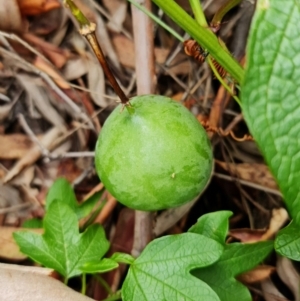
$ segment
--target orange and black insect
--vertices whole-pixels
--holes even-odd
[[[184,42],[184,50],[187,55],[192,57],[200,63],[203,63],[209,54],[210,53],[206,51],[194,40],[190,39],[185,41]]]
[[[207,51],[196,42],[195,40],[190,39],[185,41],[184,42],[184,50],[187,55],[193,57],[194,59],[200,63],[203,63],[206,59],[209,54],[209,52]],[[223,67],[213,58],[212,57],[212,62],[217,71],[222,78],[224,78],[227,73]]]

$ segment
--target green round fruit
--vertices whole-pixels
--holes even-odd
[[[194,116],[183,106],[169,98],[155,95],[136,96],[130,100],[135,112],[131,115],[125,108],[122,112],[120,105],[113,111],[106,121],[99,136],[96,147],[95,160],[97,173],[108,191],[120,202],[130,208],[146,211],[152,211],[175,207],[191,201],[204,189],[211,176],[213,164],[212,150],[210,142],[204,129]]]

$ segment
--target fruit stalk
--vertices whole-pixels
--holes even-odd
[[[109,81],[116,94],[118,95],[122,104],[127,107],[130,107],[130,103],[128,97],[126,96],[116,80],[105,58],[102,50],[99,44],[95,34],[96,24],[91,22],[86,18],[82,12],[76,5],[72,0],[64,0],[65,6],[69,8],[72,14],[78,22],[80,27],[80,31],[81,35],[85,37],[91,46]],[[128,110],[131,111],[133,110]]]

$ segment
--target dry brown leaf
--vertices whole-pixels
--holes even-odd
[[[276,287],[270,279],[267,279],[261,282],[261,286],[263,294],[264,299],[267,301],[287,301],[287,300],[284,295],[281,294],[281,293]]]
[[[54,68],[40,57],[36,57],[34,64],[35,67],[49,75],[58,86],[59,87],[62,89],[66,89],[66,90],[71,88],[69,84]]]
[[[103,70],[92,58],[90,54],[89,54],[87,59],[86,61],[88,73],[87,76],[88,83],[88,87],[91,92],[90,94],[93,100],[98,106],[103,107],[107,106],[107,104],[106,100],[102,95],[106,94],[105,93],[105,79],[104,75]]]
[[[64,50],[30,33],[26,33],[21,36],[26,40],[26,41],[32,45],[33,45],[43,54],[59,69],[63,67],[67,61],[69,57],[69,52],[68,50]]]
[[[123,66],[131,68],[135,68],[135,59],[134,42],[128,38],[121,34],[117,34],[113,36],[112,40],[118,56],[120,62]],[[172,73],[176,74],[187,73],[190,67],[187,61],[183,60],[185,56],[180,54],[176,58],[172,63],[172,67],[169,68]],[[156,62],[162,65],[166,60],[169,53],[169,49],[157,48],[157,46],[154,50]],[[180,61],[184,61],[178,64],[175,63]]]
[[[101,46],[105,55],[108,57],[110,62],[119,70],[121,70],[121,67],[118,58],[118,56],[113,46],[110,36],[107,31],[106,26],[106,25],[100,15],[96,15],[96,23],[97,25],[96,30],[96,34],[99,41],[101,41]]]
[[[96,217],[94,222],[96,223],[103,224],[112,213],[112,212],[117,205],[118,203],[116,199],[109,193],[108,193],[107,197],[107,201],[97,217]]]
[[[5,183],[11,180],[23,170],[24,168],[33,164],[39,159],[42,153],[42,151],[39,145],[34,145],[33,147],[29,149],[25,156],[24,156],[19,160],[16,163],[13,167],[6,175],[4,181]],[[61,129],[55,127],[51,129],[42,137],[40,141],[43,146],[47,149],[50,150],[54,147],[55,147],[54,143],[55,141],[62,133]]]
[[[288,221],[289,217],[288,213],[285,208],[280,208],[276,209],[276,208],[272,210],[272,217],[270,221],[269,227],[265,234],[263,235],[261,239],[263,240],[267,240],[273,237],[282,227]]]
[[[51,104],[51,95],[48,94],[41,79],[39,78],[28,76],[28,75],[20,73],[16,75],[19,81],[25,89],[32,100],[35,106],[45,119],[55,126],[59,128],[63,131],[66,130],[65,122],[61,115],[57,111]]]
[[[33,166],[29,166],[26,168],[15,177],[14,176],[13,180],[9,183],[15,187],[17,187],[20,193],[23,203],[35,205],[35,207],[30,206],[29,205],[28,210],[34,210],[36,206],[36,208],[41,208],[41,206],[36,197],[37,197],[38,193],[39,193],[37,188],[31,186],[32,181],[33,182],[35,175],[35,167]],[[27,216],[27,212],[25,211],[23,215]],[[23,213],[24,209],[22,212]]]
[[[27,152],[32,146],[33,144],[31,140],[28,136],[21,134],[12,134],[8,135],[0,135],[0,158],[3,159],[18,159],[24,156]]]
[[[0,257],[7,260],[20,261],[21,261],[27,258],[28,256],[20,252],[19,247],[16,243],[13,237],[13,233],[16,231],[20,231],[25,230],[24,228],[12,227],[0,227],[0,246],[1,244],[0,253]],[[30,231],[41,234],[42,232],[43,234],[43,229],[30,229]]]
[[[268,278],[273,273],[276,271],[276,268],[272,266],[264,265],[260,265],[262,266],[258,266],[254,269],[250,271],[245,273],[238,276],[238,280],[246,284],[251,284],[259,282],[264,280]]]
[[[9,115],[12,111],[11,110],[14,104],[15,103],[11,103],[9,104],[1,105],[0,108],[0,122],[3,122]]]
[[[121,64],[126,67],[133,68],[135,67],[135,56],[134,45],[133,41],[122,35],[117,34],[113,36],[112,41],[117,53],[117,55]]]
[[[34,166],[30,166],[26,168],[23,171],[11,181],[11,185],[16,186],[24,186],[22,185],[29,187],[31,184],[34,178],[35,174],[35,170]]]
[[[93,300],[71,289],[58,280],[52,278],[36,272],[36,268],[33,272],[29,271],[27,267],[18,266],[16,265],[0,264],[0,292],[1,300],[42,301],[64,301],[68,300],[77,301],[89,301]]]
[[[256,242],[261,241],[263,236],[266,232],[266,230],[244,228],[240,229],[233,229],[229,231],[229,235],[234,238],[244,243],[252,243]]]
[[[64,159],[66,160],[61,160],[57,169],[57,177],[62,177],[72,183],[75,179],[79,177],[82,172],[82,170],[77,167],[75,161],[72,159]]]
[[[6,175],[6,171],[4,171],[1,167],[0,170],[0,176],[1,182],[2,180],[5,176]]]
[[[120,32],[122,28],[122,25],[126,18],[127,14],[127,7],[128,3],[125,1],[115,1],[109,0],[110,3],[106,2],[106,6],[108,4],[110,8],[111,19],[109,21],[107,25],[108,28],[116,32]]]
[[[35,266],[23,266],[12,264],[10,264],[0,263],[0,269],[4,269],[9,270],[26,272],[31,273],[38,275],[41,275],[50,277],[58,279],[59,275],[58,276],[57,272],[52,269],[43,267]]]
[[[56,0],[18,0],[18,3],[22,14],[25,15],[36,15],[44,13],[56,8],[58,8],[62,5],[60,5],[60,1]]]
[[[278,190],[278,187],[274,179],[267,166],[263,164],[253,163],[242,163],[238,164],[234,163],[229,163],[216,160],[216,164],[220,166],[227,171],[232,175],[239,178],[239,179],[255,183],[268,188]]]
[[[70,19],[68,12],[68,10],[62,7],[61,9],[58,9],[51,11],[51,15],[48,12],[47,17],[48,23],[51,22],[51,23],[56,25],[56,30],[55,32],[51,32],[51,36],[49,37],[48,38],[48,42],[49,42],[57,46],[61,45],[65,39],[67,31],[70,29],[69,23]],[[77,29],[75,28],[72,30],[77,33]],[[50,15],[50,20],[48,19],[49,15]]]
[[[269,227],[267,230],[263,230],[255,229],[253,230],[248,228],[240,229],[233,229],[229,231],[229,235],[234,238],[237,239],[242,242],[246,243],[250,243],[267,240],[272,238],[282,227],[288,220],[288,215],[287,211],[283,208],[279,208],[277,209],[273,209],[272,212],[272,217],[270,221]]]
[[[11,1],[4,0],[0,0],[0,30],[10,32],[22,32],[26,30],[26,28],[23,23],[18,3],[16,0],[9,0]]]
[[[225,87],[221,85],[213,102],[209,116],[209,125],[212,127],[218,127],[219,125],[220,120],[224,110],[225,110],[232,96],[228,93],[226,93]],[[214,135],[214,132],[209,132],[208,135],[211,139]]]
[[[123,0],[103,0],[102,2],[105,7],[110,14],[113,15],[114,13],[119,7],[123,2]]]
[[[22,201],[20,197],[19,192],[17,188],[11,185],[3,185],[1,182],[0,187],[0,208],[6,208],[10,206],[18,205],[22,203]]]
[[[175,75],[182,74],[186,74],[190,72],[190,65],[188,61],[187,59],[186,61],[186,55],[182,54],[178,54],[172,61],[169,67],[168,68],[169,72],[175,74]],[[154,50],[155,55],[155,59],[158,64],[164,64],[166,60],[170,53],[169,49],[159,48],[155,47]]]
[[[71,81],[80,78],[84,75],[88,73],[88,67],[87,62],[86,64],[87,59],[82,57],[76,57],[78,58],[68,60],[62,71],[63,73],[64,78],[69,81]]]
[[[282,281],[286,284],[293,293],[295,297],[295,301],[299,301],[300,300],[300,296],[299,285],[300,278],[299,274],[293,265],[292,261],[285,257],[278,257],[277,262],[277,272]]]

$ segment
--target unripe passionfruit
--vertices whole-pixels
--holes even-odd
[[[130,102],[134,109],[134,113],[130,113],[125,109],[121,112],[121,106],[116,107],[104,124],[98,139],[96,147],[95,160],[97,173],[108,191],[119,201],[128,207],[139,210],[150,211],[172,208],[188,202],[197,196],[205,187],[210,178],[213,165],[212,151],[210,142],[204,129],[194,116],[183,106],[169,98],[155,95],[145,95],[132,98]]]

